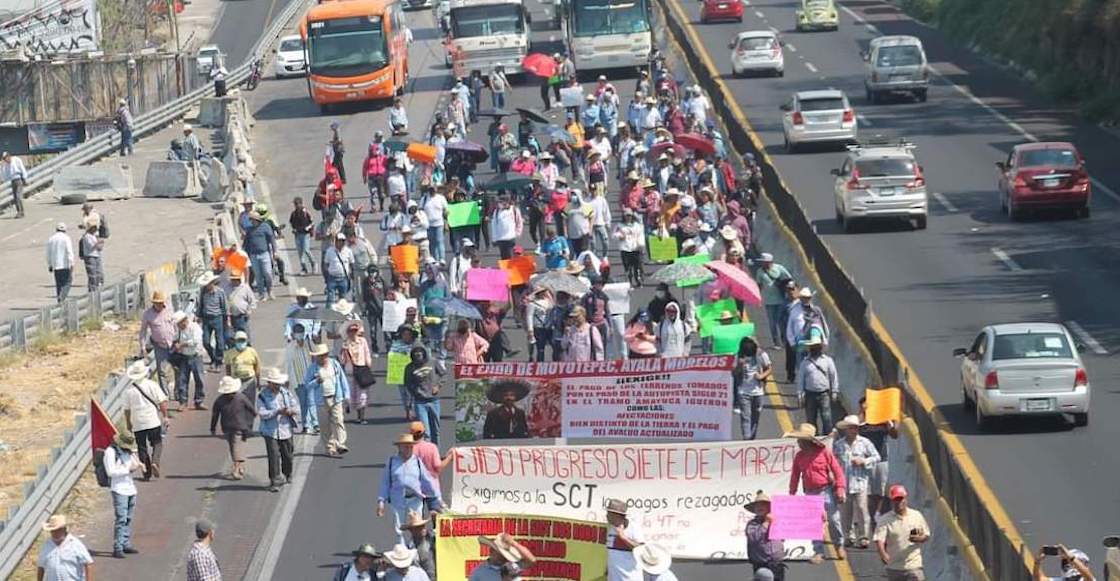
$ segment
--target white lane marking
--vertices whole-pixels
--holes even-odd
[[[1065,323],[1068,328],[1091,350],[1098,355],[1107,355],[1108,351],[1094,338],[1083,328],[1075,321],[1070,320]]]
[[[24,229],[9,235],[0,240],[4,242],[23,235],[37,228],[46,223],[51,221],[51,218],[44,218],[37,222]]]
[[[940,192],[933,192],[932,197],[940,203],[948,212],[953,213],[958,212],[958,208],[951,202]]]
[[[757,18],[764,20],[766,19],[766,17],[764,13],[760,11],[757,10],[753,13],[755,14]]]
[[[787,43],[785,46],[785,50],[786,49],[793,53],[797,53],[797,50],[795,46],[791,44]]]
[[[868,127],[873,125],[873,123],[861,113],[857,113],[856,116],[861,126],[868,126]]]
[[[881,35],[878,29],[873,25],[869,24],[865,24],[864,27],[870,34],[877,36]]]
[[[1005,251],[997,247],[990,248],[992,253],[998,259],[1010,270],[1014,272],[1023,271],[1022,267],[1015,262]]]
[[[809,62],[805,62],[805,67],[812,72],[815,73],[819,72],[817,68],[811,63]]]

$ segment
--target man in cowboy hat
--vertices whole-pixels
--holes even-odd
[[[836,425],[836,431],[843,437],[837,437],[833,443],[833,452],[844,469],[847,482],[847,498],[841,511],[842,524],[848,547],[858,543],[860,548],[867,548],[870,543],[870,518],[868,510],[868,496],[871,473],[881,457],[871,440],[859,434],[863,423],[858,415],[847,416]]]
[[[212,272],[205,272],[199,277],[198,282],[200,289],[197,304],[197,315],[200,320],[203,339],[203,346],[209,357],[209,365],[211,369],[220,368],[222,355],[226,344],[226,328],[231,324],[228,300],[225,290],[218,284],[219,277]]]
[[[775,264],[773,254],[762,252],[757,262],[758,266],[755,276],[763,294],[765,307],[771,336],[772,349],[777,350],[781,344],[782,329],[780,327],[782,312],[786,305],[786,292],[783,281],[792,280],[792,276],[782,264]]]
[[[311,292],[305,287],[299,287],[295,293],[295,301],[290,306],[286,318],[284,337],[288,340],[292,340],[292,328],[297,323],[302,325],[305,332],[314,337],[320,333],[321,325],[321,321],[317,318],[300,318],[300,314],[304,311],[310,311],[316,309],[316,305],[311,302]]]
[[[755,493],[753,500],[743,507],[754,516],[746,524],[745,534],[747,541],[748,560],[753,568],[755,581],[783,581],[786,567],[782,562],[785,554],[783,540],[770,538],[770,528],[774,521],[770,498],[762,489]]]
[[[190,381],[193,376],[195,387],[193,403],[196,410],[206,409],[204,403],[204,385],[202,377],[203,371],[200,353],[203,349],[202,329],[199,324],[194,321],[193,315],[178,310],[173,316],[177,329],[177,333],[172,349],[172,360],[175,365],[176,379],[175,399],[178,403],[180,411],[186,409]]]
[[[401,529],[402,523],[406,522],[409,511],[422,512],[427,507],[436,510],[443,508],[439,490],[433,483],[433,479],[418,457],[414,455],[415,440],[410,432],[400,435],[394,443],[397,447],[397,453],[389,457],[383,470],[379,490],[377,512],[378,517],[384,517],[387,504],[392,510],[399,541],[405,543],[405,537]]]
[[[344,368],[337,358],[331,356],[329,348],[324,344],[317,344],[310,351],[312,361],[305,373],[303,383],[309,391],[309,399],[318,406],[319,424],[324,428],[321,433],[328,456],[336,458],[349,450],[346,446],[347,436],[344,420],[343,405],[350,397],[350,387]]]
[[[799,485],[805,495],[815,495],[823,497],[829,532],[839,560],[846,558],[838,504],[845,503],[847,485],[844,471],[836,457],[821,439],[817,438],[816,428],[813,424],[803,423],[794,431],[784,433],[783,438],[796,438],[799,450],[795,455],[789,483],[789,495],[796,495]],[[824,542],[814,541],[814,552],[813,563],[820,563],[824,557]]]
[[[823,352],[823,343],[820,337],[812,336],[803,343],[808,349],[808,355],[802,359],[799,365],[796,378],[799,402],[805,410],[807,422],[816,426],[818,415],[821,421],[822,431],[828,430],[832,423],[832,405],[839,392],[839,383],[837,370],[833,359]]]
[[[312,362],[311,350],[314,344],[306,332],[302,323],[295,323],[292,328],[292,336],[285,347],[285,368],[289,376],[296,385],[295,390],[301,410],[301,416],[298,422],[301,426],[304,434],[310,433],[319,434],[317,407],[304,380],[308,368]]]
[[[214,400],[209,432],[213,435],[220,420],[224,439],[227,441],[232,464],[230,477],[236,481],[244,477],[244,456],[242,452],[242,444],[253,425],[257,412],[252,400],[241,389],[241,380],[225,375],[220,381],[217,391],[218,397]]]
[[[414,565],[417,557],[417,551],[399,543],[383,555],[383,559],[388,565],[384,573],[383,581],[430,581],[430,576],[422,569]]]
[[[352,553],[355,558],[340,565],[333,576],[331,581],[371,580],[376,578],[381,565],[381,555],[371,543],[364,543]]]
[[[170,386],[170,380],[167,369],[172,347],[177,331],[173,318],[173,311],[166,306],[166,296],[163,291],[155,290],[151,297],[151,306],[143,313],[138,337],[140,347],[139,352],[141,359],[145,356],[150,345],[156,362],[159,384],[164,393],[168,393]]]
[[[199,519],[194,525],[196,540],[192,545],[188,555],[186,576],[188,581],[221,581],[221,571],[212,547],[215,534],[214,524],[205,519]]]
[[[265,387],[257,397],[256,403],[260,424],[259,432],[265,441],[271,492],[278,492],[280,486],[291,481],[293,454],[292,436],[298,429],[301,412],[300,405],[296,397],[288,388],[288,376],[276,368],[267,368],[261,376]]]
[[[414,550],[416,554],[415,565],[424,571],[431,579],[435,579],[436,572],[432,538],[432,534],[428,527],[430,519],[423,517],[420,513],[409,511],[406,522],[402,525],[403,531],[406,535],[405,542],[407,547]]]
[[[888,489],[893,510],[880,518],[874,533],[874,538],[880,559],[884,565],[888,581],[921,581],[925,580],[921,550],[921,545],[930,540],[930,530],[921,512],[908,506],[908,493],[905,487],[900,484],[895,484]]]
[[[248,335],[250,331],[250,315],[258,307],[258,299],[249,285],[243,283],[244,274],[239,271],[231,271],[229,275],[230,286],[227,292],[227,299],[230,318],[230,325],[227,329],[227,341],[231,343],[234,332],[241,331]]]
[[[525,569],[536,563],[536,558],[530,550],[507,533],[503,532],[494,537],[482,536],[478,537],[479,543],[489,549],[489,554],[486,560],[478,565],[471,573],[468,581],[502,581],[502,568],[508,564],[515,564]]]
[[[634,556],[643,575],[643,581],[678,581],[676,575],[670,570],[672,562],[671,554],[665,549],[658,545],[646,543],[638,546],[633,549]]]
[[[642,574],[639,569],[633,550],[644,542],[643,536],[637,521],[628,518],[628,509],[627,504],[624,500],[616,499],[608,499],[605,509],[607,524],[608,523],[606,540],[607,550],[607,581],[642,581]]]
[[[156,383],[148,379],[148,368],[144,360],[136,360],[126,370],[126,377],[131,381],[127,391],[127,406],[125,410],[125,422],[138,444],[138,457],[144,468],[144,479],[149,480],[152,476],[160,476],[160,460],[162,452],[162,431],[168,423],[168,405],[166,396]]]
[[[261,359],[257,351],[249,345],[249,335],[244,331],[239,330],[234,334],[232,347],[226,351],[223,360],[225,374],[233,377],[241,381],[243,387],[251,401],[255,398],[261,372]]]
[[[526,412],[515,404],[527,396],[530,389],[528,384],[520,381],[500,381],[491,385],[486,393],[487,399],[498,406],[488,410],[485,418],[483,432],[483,439],[525,438],[529,437]]]
[[[54,514],[42,526],[43,530],[49,533],[49,538],[42,543],[36,563],[38,580],[58,580],[81,581],[92,580],[92,569],[93,559],[85,545],[76,537],[68,533],[67,517],[62,514]]]
[[[799,355],[804,356],[804,342],[814,336],[819,337],[824,345],[828,345],[830,334],[829,327],[820,307],[812,303],[813,293],[809,287],[802,287],[797,294],[798,305],[794,305],[790,310],[785,332],[788,344],[799,347]]]
[[[135,455],[136,439],[126,430],[119,430],[111,445],[105,449],[103,459],[105,470],[111,481],[110,488],[114,511],[114,533],[113,558],[124,558],[124,554],[135,554],[140,552],[132,546],[132,523],[136,502],[137,490],[131,473],[143,467]]]

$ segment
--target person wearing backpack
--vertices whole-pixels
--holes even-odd
[[[137,490],[132,476],[133,472],[143,467],[135,455],[136,439],[126,430],[120,430],[109,447],[105,449],[102,461],[105,472],[110,480],[110,489],[115,513],[113,554],[114,558],[124,558],[125,554],[136,554],[140,552],[132,545],[132,522],[136,504]]]
[[[160,463],[163,432],[168,424],[168,401],[164,392],[157,383],[150,380],[148,367],[144,360],[139,360],[132,363],[126,370],[126,375],[131,383],[127,390],[127,406],[125,410],[126,425],[135,437],[138,458],[144,469],[144,481],[160,476]]]

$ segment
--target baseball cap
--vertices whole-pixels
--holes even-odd
[[[889,497],[893,500],[908,497],[908,493],[906,489],[903,485],[899,484],[894,484],[889,489]]]

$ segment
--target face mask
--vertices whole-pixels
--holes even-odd
[[[662,299],[666,298],[667,294],[665,291],[656,291],[655,293],[656,297]]]
[[[239,342],[235,343],[235,348],[239,351],[243,351],[248,347],[247,343],[243,342]]]
[[[302,341],[305,337],[305,333],[301,332],[295,332],[297,333],[293,333],[293,339]]]

